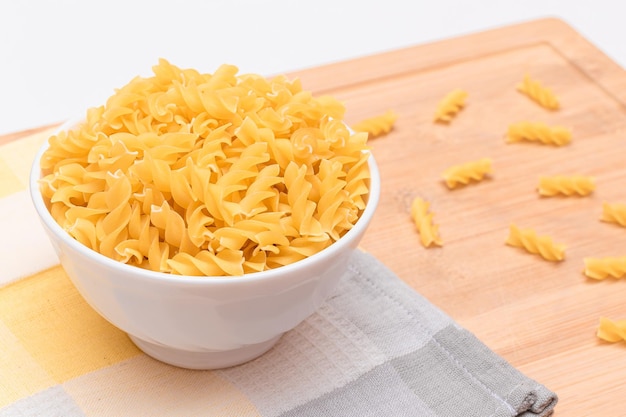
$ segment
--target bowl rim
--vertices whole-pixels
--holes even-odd
[[[263,271],[248,273],[242,275],[206,276],[194,276],[173,274],[165,272],[148,270],[137,266],[126,264],[108,257],[88,247],[71,237],[54,219],[50,213],[39,190],[39,181],[41,177],[40,161],[43,154],[50,144],[47,139],[44,144],[40,147],[32,163],[29,176],[29,190],[32,201],[40,220],[49,231],[55,235],[72,249],[87,258],[91,258],[109,268],[129,275],[136,279],[155,281],[166,283],[200,285],[231,285],[237,283],[249,283],[283,278],[287,276],[297,276],[298,272],[306,269],[312,264],[323,262],[348,245],[359,235],[364,233],[372,219],[379,203],[381,191],[381,179],[378,166],[370,149],[363,151],[369,154],[367,162],[370,170],[370,184],[365,208],[354,226],[339,239],[326,248],[314,254],[293,263]],[[61,125],[53,134],[67,129],[77,123],[81,119],[72,119]]]

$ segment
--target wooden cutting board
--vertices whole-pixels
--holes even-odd
[[[562,21],[549,18],[292,73],[288,76],[301,78],[304,88],[344,100],[349,124],[393,109],[399,117],[392,133],[369,141],[383,177],[381,204],[361,245],[392,269],[400,277],[523,372],[557,392],[560,398],[555,416],[623,416],[626,393],[626,343],[610,344],[598,340],[595,335],[600,316],[626,320],[626,279],[593,282],[582,274],[584,257],[626,256],[626,229],[599,221],[603,202],[626,202],[626,72]],[[573,130],[572,144],[561,148],[531,144],[506,144],[503,138],[510,123],[527,120],[566,126]],[[510,223],[548,235],[567,246],[565,262],[554,263],[505,245]],[[590,196],[582,198],[540,198],[536,191],[539,175],[578,174],[594,176],[598,189]],[[442,181],[441,173],[450,166],[484,157],[492,157],[494,172],[488,180],[450,191]],[[443,248],[423,249],[409,214],[409,204],[416,195],[429,201],[444,242]],[[555,112],[546,111],[515,90],[525,73],[541,81],[558,95],[562,108]],[[469,93],[467,105],[448,126],[432,122],[435,105],[447,92],[460,87]],[[0,144],[32,136],[41,129],[0,137]]]
[[[556,416],[623,416],[626,393],[626,343],[611,344],[600,341],[595,334],[600,316],[626,320],[626,279],[594,282],[583,275],[583,257],[626,256],[626,228],[599,221],[603,201],[626,203],[626,72],[562,21],[551,18],[298,72],[304,86],[317,92],[330,94],[346,102],[349,124],[393,109],[399,116],[392,133],[369,141],[382,174],[382,196],[378,211],[362,245],[418,291],[472,332],[516,367],[557,392],[560,399]],[[504,136],[510,123],[527,120],[565,126],[574,132],[571,144],[561,148],[532,144],[505,144]],[[555,263],[505,245],[510,223],[548,235],[567,246],[565,262]],[[539,175],[578,174],[594,176],[598,188],[591,196],[582,198],[540,198],[536,191]],[[484,157],[493,158],[493,174],[489,180],[450,191],[440,176],[447,167]],[[423,249],[409,214],[409,203],[417,195],[429,201],[444,242],[443,248]],[[562,108],[555,112],[545,110],[515,90],[525,74],[542,81],[558,95]],[[467,105],[448,126],[432,122],[437,102],[455,87],[468,91]]]

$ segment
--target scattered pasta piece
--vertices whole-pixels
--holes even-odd
[[[614,320],[616,321],[603,317],[600,320],[599,326],[597,332],[597,337],[605,341],[615,343],[615,342],[626,341],[626,320]]]
[[[556,110],[560,107],[558,99],[550,89],[543,86],[539,81],[531,79],[527,74],[517,88],[519,91],[524,94],[544,108],[551,110]]]
[[[626,204],[614,203],[616,204],[610,204],[605,202],[603,205],[603,210],[600,220],[617,224],[621,226],[626,227]]]
[[[595,183],[592,177],[577,175],[572,176],[547,176],[541,177],[539,182],[538,193],[542,196],[550,197],[559,195],[572,196],[586,196],[592,193],[595,189]]]
[[[389,110],[383,114],[362,120],[362,121],[352,126],[352,129],[357,132],[368,132],[370,138],[376,137],[390,132],[394,125],[394,124],[398,117],[392,110]]]
[[[429,247],[433,245],[442,246],[442,241],[439,235],[438,229],[438,225],[433,224],[433,213],[429,213],[429,203],[418,197],[413,200],[411,207],[411,216],[420,235],[421,241],[424,247]]]
[[[515,247],[523,248],[530,253],[539,255],[549,261],[562,261],[565,257],[565,246],[561,244],[555,244],[549,236],[538,236],[534,230],[530,229],[519,229],[516,225],[512,224],[510,226],[510,232],[506,244]]]
[[[89,110],[84,121],[73,129],[53,135],[41,160],[42,174],[40,189],[54,219],[78,241],[112,259],[152,270],[176,274],[205,276],[240,275],[278,267],[298,261],[325,249],[352,228],[365,208],[369,186],[367,133],[352,133],[342,120],[346,108],[338,101],[328,96],[315,97],[303,89],[299,81],[280,76],[268,79],[256,74],[238,75],[238,67],[223,64],[212,74],[202,74],[192,69],[181,69],[161,59],[149,78],[137,77],[110,97],[104,106]]]
[[[492,160],[489,158],[482,158],[482,159],[450,167],[444,171],[443,176],[447,186],[451,189],[453,189],[460,185],[467,185],[471,180],[478,181],[483,180],[486,175],[492,173]]]
[[[608,277],[616,278],[617,279],[626,277],[626,256],[621,257],[590,258],[584,258],[585,269],[584,270],[584,274],[588,277],[593,279],[602,280]]]
[[[508,132],[507,131],[506,142],[511,143],[526,141],[537,142],[549,145],[562,146],[570,143],[572,136],[571,130],[561,126],[554,126],[552,127],[540,122],[527,122],[525,121],[509,125]]]
[[[450,122],[457,113],[465,106],[465,102],[468,95],[466,91],[460,89],[456,89],[447,94],[438,104],[436,110],[434,120],[436,122],[441,122],[446,123]]]

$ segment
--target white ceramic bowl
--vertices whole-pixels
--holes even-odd
[[[95,310],[111,323],[128,334],[135,344],[148,355],[167,363],[185,368],[202,369],[222,368],[243,363],[259,356],[271,348],[285,332],[289,331],[314,312],[327,299],[346,270],[349,257],[356,248],[372,218],[378,203],[380,192],[380,176],[372,155],[368,160],[371,173],[370,190],[366,208],[355,226],[340,239],[324,250],[301,261],[275,269],[236,277],[187,277],[155,272],[117,262],[90,249],[76,241],[57,224],[50,214],[40,193],[38,182],[41,174],[39,162],[47,144],[39,152],[33,163],[30,180],[30,192],[37,212],[66,272],[80,293]]]

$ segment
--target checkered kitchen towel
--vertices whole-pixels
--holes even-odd
[[[216,371],[197,371],[175,368],[152,359],[138,350],[124,333],[111,326],[85,303],[63,272],[39,224],[26,189],[29,165],[37,149],[50,132],[45,132],[0,146],[0,416],[108,416],[307,416],[316,417],[365,416],[482,417],[551,415],[557,400],[553,392],[523,375],[396,277],[375,258],[360,252],[354,255],[347,273],[333,296],[322,308],[286,335],[265,355],[244,365]]]

